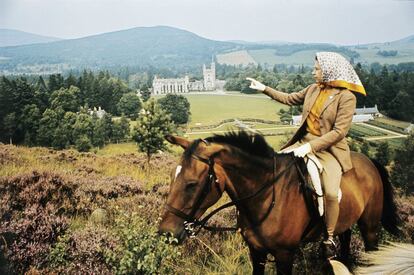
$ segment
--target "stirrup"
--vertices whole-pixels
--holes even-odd
[[[337,257],[337,246],[333,239],[331,238],[329,238],[323,241],[323,245],[325,257],[329,260],[331,260]]]

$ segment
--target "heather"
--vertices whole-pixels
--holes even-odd
[[[163,204],[168,193],[169,177],[179,158],[179,153],[173,151],[154,155],[148,166],[146,155],[134,152],[134,144],[121,144],[108,146],[96,153],[82,153],[72,150],[59,151],[36,147],[30,148],[7,145],[0,145],[0,267],[0,274],[54,274],[59,273],[72,274],[247,274],[251,272],[248,250],[239,233],[211,233],[204,230],[197,238],[188,240],[181,246],[174,245],[176,240],[168,236],[157,236],[157,225],[163,210]],[[398,239],[382,232],[381,242],[392,240],[411,242],[414,229],[414,197],[397,193],[400,213],[404,222],[403,233]],[[318,244],[303,244],[297,254],[294,267],[295,273],[317,274],[320,261]],[[235,209],[229,209],[213,218],[211,224],[226,226],[235,225]],[[352,266],[359,265],[359,256],[364,247],[355,227],[352,242]],[[271,257],[266,268],[269,274],[275,269]],[[224,196],[219,204],[229,199]]]

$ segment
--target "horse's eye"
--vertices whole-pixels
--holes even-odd
[[[197,185],[197,182],[187,182],[185,188],[186,190],[190,190],[194,189]]]

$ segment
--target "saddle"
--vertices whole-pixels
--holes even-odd
[[[309,212],[310,214],[315,212],[319,214],[319,216],[323,216],[324,212],[324,207],[323,192],[321,180],[321,174],[324,168],[315,155],[309,153],[300,163],[297,168],[300,175],[302,179],[302,189]],[[341,189],[339,189],[338,194],[338,202],[340,202],[342,195]]]

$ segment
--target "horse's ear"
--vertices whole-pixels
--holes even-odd
[[[165,138],[169,143],[176,145],[178,145],[185,149],[188,147],[191,142],[188,140],[184,138],[177,136],[170,135],[166,135]]]

